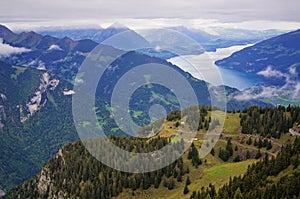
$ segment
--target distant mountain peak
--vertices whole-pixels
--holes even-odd
[[[0,24],[0,38],[3,38],[9,35],[14,35],[14,33],[8,28],[7,27]]]
[[[33,31],[23,31],[25,32],[21,32],[20,35],[39,35],[39,34]]]
[[[0,32],[5,32],[14,33],[12,31],[5,26],[4,26],[0,24]]]
[[[73,43],[73,41],[70,37],[66,36],[61,40],[68,41],[72,41]]]
[[[111,28],[116,29],[129,29],[129,28],[119,22],[116,22],[114,23],[107,28],[108,29],[113,29]]]

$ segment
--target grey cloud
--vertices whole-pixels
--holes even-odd
[[[186,18],[190,19],[203,18],[208,18],[217,19],[223,21],[267,20],[277,20],[300,21],[300,16],[297,9],[300,7],[300,1],[296,0],[279,1],[269,0],[251,0],[253,1],[230,0],[226,1],[222,0],[203,1],[205,0],[191,0],[187,1],[177,0],[153,0],[149,1],[135,0],[125,0],[121,1],[113,0],[59,0],[46,1],[42,0],[11,0],[9,1],[1,1],[0,6],[0,18],[7,20],[30,20],[34,19],[45,20],[59,20],[64,19],[81,20],[85,20],[98,18],[99,20],[103,19],[132,18]]]

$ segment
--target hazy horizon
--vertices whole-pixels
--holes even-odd
[[[242,1],[234,0],[224,1],[218,0],[212,1],[196,0],[184,1],[174,0],[171,2],[164,0],[154,0],[146,2],[135,0],[118,1],[114,0],[107,1],[105,0],[100,1],[96,0],[87,1],[83,0],[46,1],[30,0],[26,1],[18,0],[13,0],[9,1],[0,1],[0,23],[5,25],[14,30],[37,30],[42,28],[59,27],[63,26],[76,28],[81,27],[106,27],[115,22],[119,22],[133,29],[157,28],[173,26],[185,26],[189,28],[202,29],[209,29],[213,27],[226,27],[243,29],[260,30],[274,29],[285,30],[292,30],[300,28],[300,15],[298,15],[298,9],[300,6],[300,2],[296,0],[280,1],[264,0]]]

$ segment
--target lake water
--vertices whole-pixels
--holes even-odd
[[[204,80],[214,85],[225,85],[236,88],[240,90],[243,90],[250,87],[262,82],[262,78],[256,75],[244,73],[237,71],[229,69],[221,68],[215,65],[215,61],[228,57],[233,53],[247,47],[252,45],[244,45],[242,46],[234,46],[227,48],[223,48],[219,49],[215,52],[207,52],[203,54],[199,55],[189,55],[172,58],[168,60],[170,62],[176,65],[186,72],[188,72],[196,78],[199,79]]]

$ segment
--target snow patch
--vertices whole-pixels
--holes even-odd
[[[0,96],[3,101],[6,101],[7,99],[7,98],[4,94],[0,93]]]
[[[52,44],[54,45],[52,45],[48,48],[48,52],[49,51],[57,50],[62,51],[62,47],[61,49],[59,45]]]
[[[67,91],[63,91],[63,94],[66,95],[71,95],[75,94],[75,91],[71,90]]]

